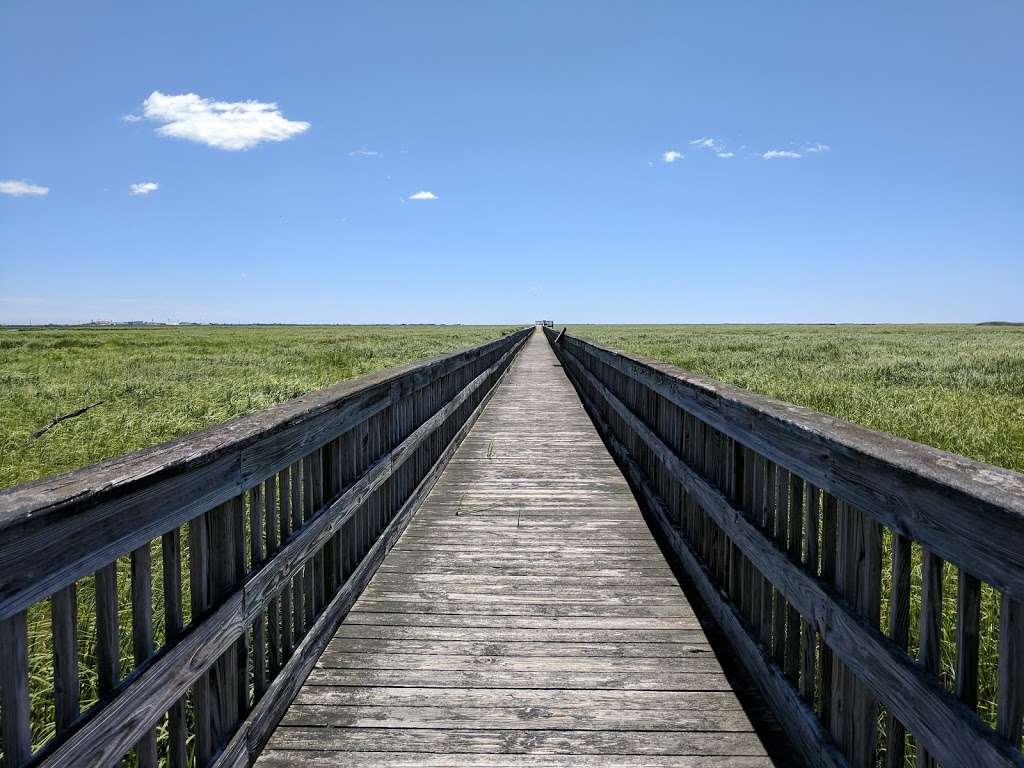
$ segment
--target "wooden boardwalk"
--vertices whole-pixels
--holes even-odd
[[[257,765],[268,768],[301,764],[345,766],[766,766],[772,762],[728,681],[691,607],[644,521],[628,485],[606,449],[542,334],[534,333],[425,502],[332,639],[271,738]]]

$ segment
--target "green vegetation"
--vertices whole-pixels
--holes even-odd
[[[625,352],[660,360],[773,398],[813,408],[824,413],[999,466],[1024,472],[1024,328],[1015,326],[921,325],[858,326],[842,325],[744,326],[740,325],[634,326],[580,326],[569,326],[569,333]]]
[[[366,373],[496,338],[510,328],[479,326],[184,326],[137,328],[9,328],[0,330],[0,489],[144,448]],[[31,436],[53,418],[98,401],[103,404],[78,417],[63,422],[38,439]]]

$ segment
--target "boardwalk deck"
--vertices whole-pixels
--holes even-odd
[[[265,768],[307,764],[342,766],[766,766],[772,762],[727,679],[692,608],[652,536],[628,486],[602,442],[542,334],[534,334],[438,482],[331,641],[270,740],[257,765]]]

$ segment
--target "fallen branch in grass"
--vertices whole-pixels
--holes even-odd
[[[32,433],[32,437],[38,439],[51,429],[61,422],[77,417],[98,406],[103,404],[103,401],[96,402],[73,411],[53,418],[46,426]]]

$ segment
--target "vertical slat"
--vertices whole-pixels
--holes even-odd
[[[96,644],[98,686],[100,697],[106,697],[110,695],[120,679],[120,671],[118,623],[117,582],[117,565],[116,561],[96,571],[95,577],[95,588],[97,617]]]
[[[807,506],[804,518],[805,568],[813,575],[818,575],[819,544],[820,493],[814,485],[807,483]],[[800,693],[812,708],[815,702],[816,658],[817,643],[813,624],[804,620],[802,627],[803,641],[800,678]]]
[[[790,559],[794,562],[800,562],[802,550],[803,526],[804,480],[795,474],[790,474],[790,498],[788,524],[789,540],[787,549]],[[785,673],[792,683],[796,685],[799,673],[800,661],[800,641],[801,625],[799,612],[790,604],[786,612],[786,636]]]
[[[786,550],[788,543],[788,493],[790,485],[789,472],[780,466],[777,470],[776,495],[776,508],[775,521],[776,525],[775,538],[776,545],[781,549]],[[784,668],[786,660],[786,622],[787,604],[780,591],[776,591],[774,603],[773,636],[773,655],[776,662],[779,666]]]
[[[837,500],[829,494],[824,493],[822,502],[822,526],[821,579],[827,584],[834,585],[836,580],[836,559],[838,528],[838,509]],[[821,674],[820,717],[826,728],[830,727],[833,708],[833,651],[822,640],[819,651]]]
[[[236,580],[236,542],[234,500],[221,505],[208,513],[211,550],[210,567],[210,598],[214,604],[219,603],[231,590]],[[236,692],[237,686],[237,646],[232,646],[225,651],[210,669],[212,729],[214,748],[219,749],[226,744],[238,716]]]
[[[164,612],[166,643],[169,646],[177,642],[183,631],[183,617],[181,571],[180,530],[176,528],[162,536],[162,566],[164,590]],[[184,768],[187,762],[187,726],[184,700],[180,699],[168,709],[168,760],[171,768]]]
[[[264,489],[261,483],[250,490],[250,538],[249,545],[253,571],[258,569],[264,561],[263,551]],[[266,665],[266,613],[260,612],[255,618],[252,629],[253,645],[253,668],[254,688],[256,699],[261,698],[267,686]]]
[[[27,625],[26,612],[22,611],[0,621],[0,657],[4,661],[0,666],[0,704],[2,708],[3,768],[17,768],[27,762],[31,754],[30,704],[28,682]]]
[[[224,594],[233,592],[236,587],[241,584],[246,574],[246,546],[244,496],[240,495],[231,500],[230,507],[233,540],[234,572],[230,583]],[[249,654],[249,632],[243,632],[235,644],[235,661],[234,688],[236,700],[233,712],[237,723],[248,710],[249,688],[248,662]],[[231,732],[235,729],[232,723]]]
[[[136,667],[143,664],[153,653],[152,606],[152,583],[150,546],[148,542],[132,552],[130,557],[131,569],[132,625],[133,656]],[[152,768],[157,765],[157,755],[156,732],[152,729],[140,739],[135,747],[140,768]]]
[[[291,465],[290,481],[291,509],[291,528],[293,533],[301,529],[302,525],[302,462],[300,459]],[[304,600],[303,577],[303,568],[293,578],[292,613],[293,645],[297,645],[304,632]]]
[[[958,569],[956,653],[955,685],[957,697],[972,710],[977,708],[978,688],[981,593],[980,580],[969,574],[962,567]]]
[[[193,519],[189,523],[189,573],[192,621],[194,625],[210,606],[210,553],[207,520],[211,512]],[[211,673],[208,671],[199,677],[193,686],[192,695],[195,712],[196,730],[196,763],[201,768],[209,764],[214,749],[212,719]]]
[[[849,756],[852,744],[853,713],[852,708],[852,683],[849,673],[838,657],[833,657],[832,686],[830,725],[832,734],[837,744],[844,753]],[[850,508],[843,502],[837,505],[836,528],[836,559],[834,581],[835,588],[840,597],[849,598],[850,586],[855,569]]]
[[[78,664],[77,637],[77,591],[75,583],[53,594],[51,598],[51,609],[53,633],[54,687],[55,723],[57,735],[66,732],[80,714],[80,686]]]
[[[999,628],[999,652],[997,674],[997,730],[1016,747],[1020,747],[1022,736],[1022,715],[1024,715],[1024,605],[1004,594],[1001,598]]]
[[[762,524],[766,537],[773,538],[775,533],[775,511],[774,506],[776,494],[776,466],[767,460],[763,460],[763,470],[765,487],[762,499]],[[773,599],[775,599],[775,588],[767,582],[762,597],[762,607],[761,640],[766,646],[771,647],[773,624]]]
[[[893,537],[892,586],[890,605],[890,617],[889,634],[892,641],[905,651],[909,645],[911,589],[912,545],[909,539],[894,531]],[[905,764],[905,753],[906,729],[891,713],[887,719],[887,733],[886,764],[887,768],[903,768]]]
[[[943,571],[944,562],[941,558],[924,550],[923,566],[922,601],[920,621],[920,640],[919,661],[924,668],[937,675],[939,671],[941,630]],[[922,747],[916,751],[916,765],[920,768],[927,766],[934,766],[935,762]]]
[[[279,600],[280,610],[280,642],[281,664],[292,654],[294,631],[292,621],[292,609],[291,605],[293,590],[290,585],[286,585],[281,591]],[[280,537],[279,542],[283,546],[289,538],[291,527],[290,483],[290,471],[288,467],[278,472],[278,517]]]
[[[850,587],[855,591],[849,595],[855,608],[874,627],[879,627],[881,604],[881,573],[882,545],[881,528],[872,517],[858,510],[851,509],[851,522],[855,536],[855,570]],[[856,766],[873,764],[877,735],[878,711],[877,701],[866,686],[850,672],[852,696],[851,763]]]
[[[281,668],[280,639],[281,628],[280,624],[279,601],[278,597],[272,597],[268,602],[266,617],[267,629],[267,665],[268,677],[272,680]],[[266,544],[267,558],[271,558],[278,548],[277,541],[278,527],[274,476],[264,481],[264,505]]]

